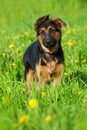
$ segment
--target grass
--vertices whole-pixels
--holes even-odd
[[[36,1],[24,0],[14,1],[9,0],[7,1],[5,0],[0,2],[0,62],[0,120],[0,130],[30,130],[55,130],[59,129],[60,130],[87,130],[87,50],[87,35],[86,37],[87,31],[87,16],[86,14],[87,8],[86,0],[80,1],[82,0],[73,0],[69,1],[69,0],[64,1],[64,0],[60,1],[54,0],[48,1],[50,0],[40,0]],[[36,40],[36,36],[34,30],[34,24],[37,18],[44,15],[46,14],[50,14],[50,17],[59,17],[65,21],[68,25],[68,27],[62,30],[63,35],[62,40],[62,44],[65,56],[65,69],[61,85],[57,86],[53,91],[52,84],[48,85],[40,84],[44,87],[41,90],[37,91],[34,89],[38,86],[34,83],[31,91],[31,95],[28,97],[26,97],[26,87],[24,79],[24,69],[22,61],[22,56],[26,49],[32,42]]]

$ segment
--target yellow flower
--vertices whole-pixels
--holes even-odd
[[[18,56],[21,57],[24,55],[21,53],[19,53]]]
[[[26,122],[29,118],[28,115],[24,115],[19,118],[19,122],[22,123]]]
[[[15,67],[17,65],[15,63],[11,63],[10,65],[11,67]]]
[[[5,53],[2,54],[3,58],[5,57]]]
[[[22,88],[22,92],[25,92],[25,88]]]
[[[87,103],[87,99],[85,99],[84,98],[83,103]]]
[[[52,116],[50,115],[49,115],[45,117],[45,122],[50,122],[52,120]]]
[[[29,36],[29,32],[25,32],[23,33],[27,36]]]
[[[69,74],[66,72],[63,74],[66,76]]]
[[[70,39],[67,43],[70,47],[71,46],[75,43],[74,40]]]
[[[81,63],[86,63],[86,59],[85,59],[81,61],[83,62]]]
[[[15,47],[14,44],[10,44],[8,47],[9,49],[10,47],[10,49]]]
[[[14,67],[17,65],[14,63],[11,65]]]
[[[37,103],[36,99],[31,99],[28,103],[28,104],[31,109],[35,109],[37,105]]]
[[[41,95],[42,99],[46,94],[45,92],[42,92]]]

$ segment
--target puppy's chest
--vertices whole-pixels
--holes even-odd
[[[41,66],[45,65],[48,72],[48,73],[52,73],[50,74],[55,73],[56,65],[58,64],[58,60],[57,57],[49,55],[50,54],[45,54],[47,55],[43,55],[41,58]]]

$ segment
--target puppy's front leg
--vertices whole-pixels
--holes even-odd
[[[64,70],[64,65],[62,64],[57,64],[55,70],[55,74],[53,84],[54,88],[57,84],[58,86],[61,82],[62,75]]]

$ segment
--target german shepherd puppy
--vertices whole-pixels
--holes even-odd
[[[61,28],[67,26],[65,22],[64,22],[59,18],[54,18],[50,19],[49,16],[49,14],[38,19],[35,24],[35,29],[37,36],[37,41],[36,41],[29,46],[26,51],[23,57],[23,59],[25,70],[25,77],[27,88],[27,95],[31,94],[30,93],[31,84],[32,80],[38,79],[40,83],[43,82],[48,83],[52,81],[58,83],[61,81],[61,76],[64,69],[64,56],[63,51],[61,45]]]

